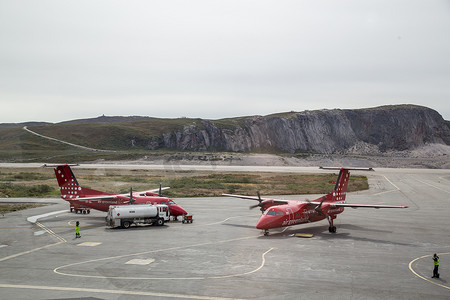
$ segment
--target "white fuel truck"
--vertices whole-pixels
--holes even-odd
[[[123,228],[129,228],[133,224],[154,224],[159,226],[163,225],[165,221],[170,221],[170,216],[169,209],[167,205],[159,204],[155,205],[149,204],[137,204],[135,205],[114,205],[110,206],[106,219],[107,225],[113,228],[121,226]]]

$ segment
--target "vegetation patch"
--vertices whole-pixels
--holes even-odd
[[[131,187],[135,191],[141,191],[153,189],[158,189],[160,184],[171,188],[162,192],[164,196],[175,198],[190,197],[210,197],[219,196],[223,193],[228,193],[256,196],[258,190],[263,195],[289,195],[312,194],[323,194],[331,192],[334,187],[337,174],[308,174],[286,173],[229,172],[182,171],[164,170],[144,170],[140,169],[128,170],[100,169],[84,169],[74,167],[73,171],[80,185],[90,188],[111,193],[129,193]],[[0,197],[38,197],[59,196],[59,190],[55,176],[51,168],[40,168],[36,169],[0,169]],[[348,192],[368,189],[367,177],[351,175],[349,183]]]
[[[4,198],[19,197],[40,197],[45,196],[54,195],[56,190],[52,187],[46,184],[32,185],[18,184],[14,184],[10,182],[0,182],[0,197]]]
[[[13,203],[9,204],[0,204],[0,213],[2,214],[17,211],[22,210],[39,207],[44,206],[43,204],[23,203]]]

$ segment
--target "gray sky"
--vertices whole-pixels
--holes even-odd
[[[0,123],[31,121],[55,122],[106,115],[136,115],[160,117],[196,117],[213,119],[249,115],[264,115],[278,112],[341,108],[360,108],[391,104],[418,104],[437,110],[446,120],[450,120],[450,1],[439,0],[415,1],[378,0],[372,1],[303,0],[285,1],[208,0],[78,1],[39,1],[1,0],[0,5]]]

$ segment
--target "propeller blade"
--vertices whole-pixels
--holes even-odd
[[[162,183],[160,183],[160,185],[158,195],[160,197],[162,197]]]
[[[133,199],[132,192],[132,187],[130,187],[130,193],[129,197],[130,201],[129,199],[130,204],[133,204],[135,201],[135,199]]]
[[[249,207],[249,209],[253,209],[261,205],[257,204],[255,205],[253,205]]]

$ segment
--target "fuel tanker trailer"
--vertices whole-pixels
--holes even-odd
[[[107,225],[113,228],[117,227],[128,228],[133,224],[152,224],[160,226],[164,225],[165,222],[170,220],[170,214],[168,205],[160,204],[153,205],[151,204],[139,204],[135,205],[110,205],[106,220]]]

